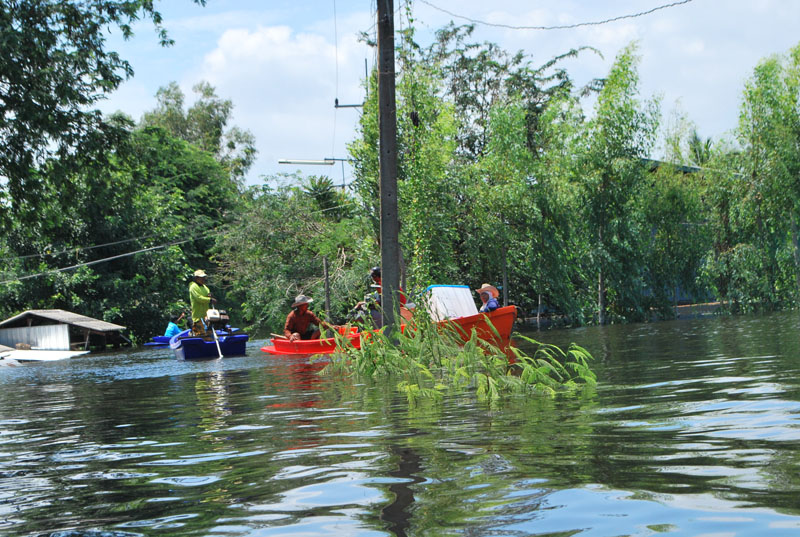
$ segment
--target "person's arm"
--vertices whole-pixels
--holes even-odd
[[[311,321],[309,324],[315,324],[321,328],[329,326],[327,322],[323,321],[312,312],[310,310],[306,313],[310,317]]]
[[[290,339],[293,333],[294,322],[294,312],[290,312],[287,316],[283,331],[285,336]]]
[[[325,328],[329,328],[335,330],[337,327],[334,325],[318,318],[312,311],[307,312],[311,315],[313,323],[320,327],[320,329]]]

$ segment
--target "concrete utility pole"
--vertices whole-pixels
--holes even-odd
[[[378,32],[378,76],[380,135],[380,220],[382,288],[381,299],[383,310],[383,320],[387,335],[391,334],[396,327],[396,320],[400,317],[396,301],[399,285],[399,263],[397,177],[395,75],[393,7],[393,0],[377,0]]]
[[[325,309],[326,319],[329,320],[331,319],[330,314],[330,293],[328,259],[326,255],[323,258],[324,286],[325,296]]]

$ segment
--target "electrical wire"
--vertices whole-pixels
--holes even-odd
[[[76,269],[84,266],[88,266],[130,256],[146,252],[162,249],[174,245],[190,241],[195,239],[189,239],[187,240],[164,245],[160,245],[139,250],[127,253],[69,266],[28,275],[17,277],[7,280],[0,281],[0,285],[26,280],[45,275],[58,273]]]
[[[78,253],[86,250],[90,250],[103,247],[117,245],[155,237],[158,235],[148,235],[139,237],[121,240],[92,246],[71,248],[66,249],[55,252],[48,252],[11,257],[2,258],[0,261],[9,261],[39,257],[45,257],[49,256],[53,257],[67,253]]]
[[[417,0],[420,2],[434,9],[454,17],[473,23],[491,27],[496,27],[514,30],[555,30],[572,29],[580,27],[602,25],[621,20],[639,17],[647,15],[657,11],[689,3],[694,0],[681,0],[658,6],[648,10],[631,14],[618,16],[598,21],[583,22],[566,25],[542,26],[517,26],[495,23],[491,23],[457,14],[437,6],[426,0]]]
[[[0,281],[0,285],[18,282],[46,275],[59,273],[77,269],[85,266],[89,266],[139,254],[164,249],[168,247],[183,244],[223,233],[225,230],[217,230],[206,234],[201,237],[186,239],[178,241],[173,241],[163,244],[142,249],[113,256],[60,268],[48,270],[43,272],[16,277],[6,280]],[[308,214],[322,213],[350,206],[355,205],[355,202],[348,202],[341,205],[309,212]],[[107,244],[115,244],[132,241],[137,239],[130,239]],[[104,245],[95,246],[79,249],[81,250],[99,247]]]

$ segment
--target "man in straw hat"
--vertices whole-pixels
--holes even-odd
[[[497,300],[499,293],[495,287],[485,282],[480,288],[476,290],[480,297],[483,304],[479,311],[480,312],[490,312],[499,308],[499,304]]]
[[[314,327],[337,329],[338,327],[321,320],[312,312],[308,308],[313,299],[305,295],[300,294],[296,297],[292,305],[293,310],[288,314],[284,328],[284,335],[291,341],[315,339],[319,339],[320,335],[320,330]]]
[[[198,336],[206,334],[206,327],[203,321],[211,303],[216,301],[209,289],[205,284],[207,276],[204,270],[199,269],[194,272],[192,281],[189,286],[189,291],[191,308],[192,326],[192,335]]]

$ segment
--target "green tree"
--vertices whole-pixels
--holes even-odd
[[[223,167],[210,155],[184,141],[173,138],[160,127],[133,131],[100,161],[86,155],[76,166],[52,158],[39,170],[37,180],[43,185],[37,200],[23,199],[5,237],[5,243],[15,258],[2,268],[6,282],[0,289],[4,313],[11,314],[27,308],[63,308],[128,326],[137,337],[146,338],[163,330],[166,312],[182,310],[187,300],[187,277],[193,266],[209,267],[209,250],[215,243],[217,228],[236,211],[237,190]],[[82,265],[73,270],[52,272],[72,265]],[[18,278],[39,273],[48,274],[24,280]],[[115,118],[123,129],[125,122]]]
[[[315,178],[306,182],[306,187],[290,186],[273,189],[268,186],[250,187],[243,197],[245,205],[235,220],[225,227],[217,242],[215,257],[220,265],[220,274],[231,284],[232,292],[243,299],[242,310],[249,324],[275,332],[280,331],[294,297],[301,292],[316,298],[313,310],[322,314],[323,294],[323,256],[329,259],[333,302],[331,316],[336,320],[343,320],[349,309],[363,297],[367,269],[376,253],[373,237],[367,230],[367,221],[362,218],[347,218],[324,209],[329,200],[317,196],[324,179]],[[292,183],[304,182],[299,176],[288,176]]]
[[[689,159],[691,163],[699,167],[702,167],[708,163],[712,154],[712,139],[707,137],[704,141],[698,134],[697,130],[694,130],[688,143],[689,149]]]
[[[586,151],[579,181],[583,190],[585,218],[595,242],[592,253],[597,275],[597,301],[598,323],[605,324],[608,305],[623,318],[640,317],[644,314],[643,293],[643,267],[640,245],[641,229],[633,201],[638,194],[646,173],[645,160],[653,144],[658,121],[658,105],[656,101],[640,103],[638,99],[638,82],[636,46],[631,44],[618,55],[597,101],[594,118],[588,123],[586,131]]]
[[[132,36],[132,24],[143,17],[152,20],[162,45],[172,44],[161,22],[161,16],[151,0],[84,0],[80,1],[44,0],[1,0],[0,5],[0,38],[3,44],[0,66],[3,82],[0,87],[0,175],[6,178],[11,204],[26,196],[37,196],[39,185],[34,181],[41,176],[31,171],[55,154],[66,163],[69,156],[86,154],[115,140],[119,134],[113,122],[107,122],[92,106],[118,87],[123,80],[133,75],[133,67],[117,53],[106,49],[106,33],[111,28],[118,28],[126,39]],[[203,6],[206,0],[193,0]]]
[[[561,99],[553,99],[552,104],[539,116],[539,151],[533,152],[527,142],[529,108],[522,99],[496,105],[491,114],[489,143],[479,167],[486,176],[478,202],[484,225],[496,233],[489,242],[485,259],[494,262],[484,268],[496,278],[506,268],[515,303],[530,311],[546,304],[574,311],[571,284],[578,265],[572,264],[574,227],[569,218],[573,190],[568,181],[570,175],[569,148],[580,128],[577,99],[565,92]]]
[[[580,51],[571,51],[550,61],[538,68],[531,67],[529,58],[521,54],[511,56],[494,45],[469,43],[471,27],[448,27],[438,31],[436,43],[425,49],[415,42],[413,24],[403,32],[398,57],[397,105],[401,243],[412,287],[445,281],[494,282],[502,272],[502,251],[519,252],[510,242],[520,228],[503,219],[503,206],[509,206],[508,214],[522,214],[520,196],[528,195],[525,189],[514,190],[518,182],[505,193],[500,185],[510,184],[498,167],[489,177],[481,159],[491,145],[491,120],[493,108],[511,102],[520,107],[521,123],[516,135],[521,143],[519,154],[531,161],[541,150],[540,119],[551,99],[570,92],[573,86],[565,71],[559,68],[558,62]],[[377,237],[378,231],[378,122],[375,74],[367,82],[370,88],[361,121],[359,137],[349,146],[354,161],[356,190],[369,214]],[[529,280],[528,276],[518,273],[521,281]]]
[[[741,106],[738,139],[742,149],[739,162],[745,191],[744,205],[751,227],[754,247],[760,251],[758,272],[763,275],[760,292],[761,298],[767,308],[775,308],[789,300],[797,300],[800,295],[800,253],[797,236],[798,197],[800,193],[800,115],[797,104],[800,97],[800,45],[784,57],[774,56],[763,61],[754,69],[753,75],[746,83]]]
[[[435,42],[421,55],[420,63],[437,67],[439,78],[443,84],[443,94],[452,102],[456,119],[459,125],[458,140],[458,151],[461,156],[473,159],[483,154],[489,142],[489,128],[491,109],[512,97],[523,101],[526,111],[526,125],[525,140],[532,152],[537,152],[538,119],[552,97],[575,90],[573,82],[566,70],[559,65],[563,60],[574,57],[587,50],[600,53],[589,47],[581,47],[557,56],[537,67],[531,66],[531,58],[520,51],[512,55],[493,43],[475,43],[469,41],[475,25],[457,26],[451,24],[437,31]],[[578,91],[585,94],[599,89],[602,85],[602,80],[593,80]]]
[[[653,306],[658,307],[666,316],[671,317],[668,306],[676,308],[680,291],[696,297],[705,295],[700,279],[701,271],[705,257],[711,248],[705,212],[702,207],[700,196],[703,185],[701,176],[670,165],[662,165],[652,172],[650,184],[643,192],[640,200],[645,230],[649,230],[649,238],[646,242],[644,261],[646,268],[646,283],[654,298]]]
[[[214,88],[206,82],[200,82],[193,87],[193,91],[198,95],[196,102],[184,111],[185,96],[177,84],[172,82],[165,87],[159,89],[156,96],[158,102],[155,109],[144,114],[141,121],[143,127],[158,126],[167,130],[171,135],[184,140],[213,155],[228,169],[232,178],[240,183],[254,162],[256,154],[255,139],[251,132],[239,128],[235,126],[227,128],[233,108],[233,101],[221,99],[217,96]]]

